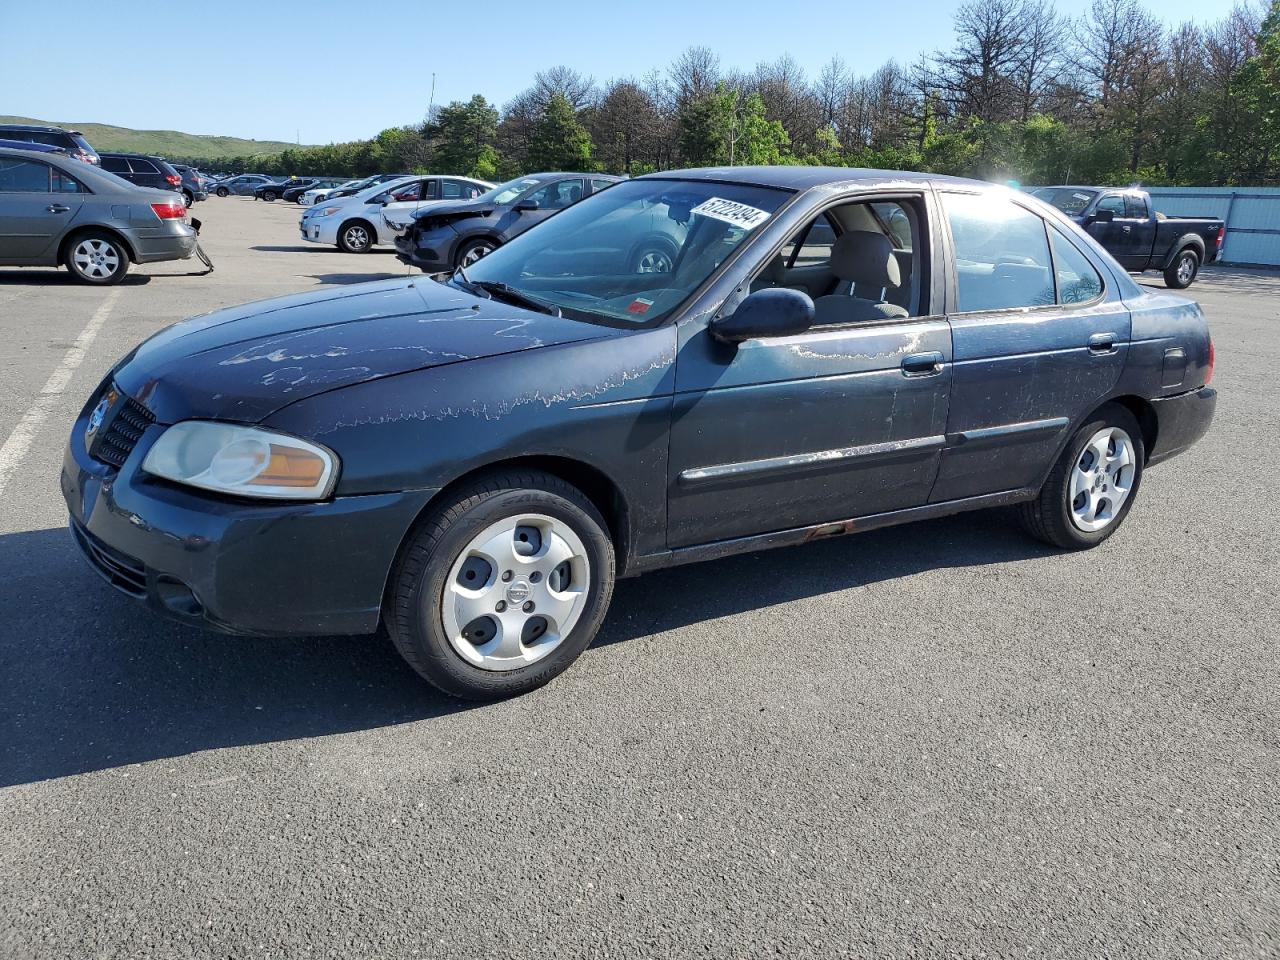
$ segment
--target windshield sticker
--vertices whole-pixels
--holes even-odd
[[[1077,193],[1073,193],[1072,195],[1074,199],[1077,199],[1083,201],[1087,201],[1091,199],[1091,195],[1087,194]]]
[[[642,298],[637,298],[626,308],[628,313],[635,314],[643,314],[647,312],[653,304],[654,300]]]
[[[722,221],[749,230],[766,221],[770,216],[769,212],[740,203],[720,198],[713,197],[692,208],[691,213]]]

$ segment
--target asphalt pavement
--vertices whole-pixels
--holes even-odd
[[[1064,555],[1023,537],[1000,512],[975,514],[657,573],[621,584],[599,640],[570,671],[547,688],[508,703],[466,706],[434,694],[377,638],[263,640],[226,637],[161,622],[96,579],[69,542],[57,477],[70,420],[112,363],[142,338],[181,317],[244,300],[405,273],[388,251],[349,256],[299,241],[296,206],[214,198],[195,207],[216,272],[197,277],[198,261],[138,268],[117,292],[81,287],[54,270],[0,270],[0,957],[459,957],[1276,957],[1280,951],[1280,379],[1273,368],[1280,336],[1280,274],[1211,268],[1193,289],[1213,324],[1220,398],[1213,432],[1190,452],[1150,471],[1124,528],[1098,550]]]

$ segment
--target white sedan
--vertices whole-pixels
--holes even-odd
[[[360,180],[350,180],[335,186],[311,189],[304,192],[298,202],[304,206],[311,206],[321,200],[326,199],[331,192],[355,186],[361,182]]]
[[[400,235],[412,222],[415,213],[422,208],[449,201],[461,201],[474,199],[492,188],[492,183],[464,177],[429,177],[420,182],[397,188],[392,194],[391,200],[382,207],[382,221],[390,238]]]
[[[430,176],[412,176],[373,184],[351,195],[332,200],[321,200],[311,206],[302,216],[299,226],[302,239],[310,242],[334,246],[346,253],[363,253],[380,244],[391,244],[396,232],[383,221],[383,211],[391,203],[402,203],[406,206],[401,216],[406,222],[411,221],[413,209],[427,203],[438,203],[457,192],[458,199],[466,198],[473,189],[477,196],[488,188],[483,182],[454,177]],[[427,200],[409,198],[425,196]],[[445,188],[446,183],[457,184]]]

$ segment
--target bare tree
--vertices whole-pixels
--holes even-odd
[[[632,80],[611,81],[594,113],[590,127],[597,149],[597,155],[611,172],[631,174],[636,162],[646,162],[658,166],[659,152],[657,142],[661,135],[663,120],[650,94]]]
[[[950,51],[937,54],[937,68],[931,83],[956,112],[988,122],[995,122],[1013,117],[1018,87],[1017,75],[1025,60],[1026,31],[1020,0],[969,0],[957,10],[954,21],[956,44]]]
[[[1019,9],[1018,15],[1022,25],[1022,41],[1019,61],[1015,69],[1019,118],[1025,121],[1040,108],[1045,95],[1057,82],[1061,73],[1064,34],[1063,23],[1049,0],[1024,0]]]

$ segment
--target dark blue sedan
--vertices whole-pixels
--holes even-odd
[[[1014,504],[1029,534],[1065,549],[1094,548],[1116,532],[1134,506],[1145,469],[1186,449],[1207,431],[1214,411],[1213,348],[1200,307],[1176,295],[1144,289],[1062,213],[1025,195],[977,182],[883,171],[780,167],[675,171],[623,182],[571,206],[441,282],[415,276],[224,309],[165,329],[122,359],[88,400],[73,429],[61,479],[75,538],[109,583],[164,614],[191,623],[256,634],[352,634],[384,627],[409,663],[440,689],[471,699],[517,695],[556,677],[592,642],[618,576],[981,508]],[[672,245],[666,270],[637,269],[631,254],[659,218]]]

